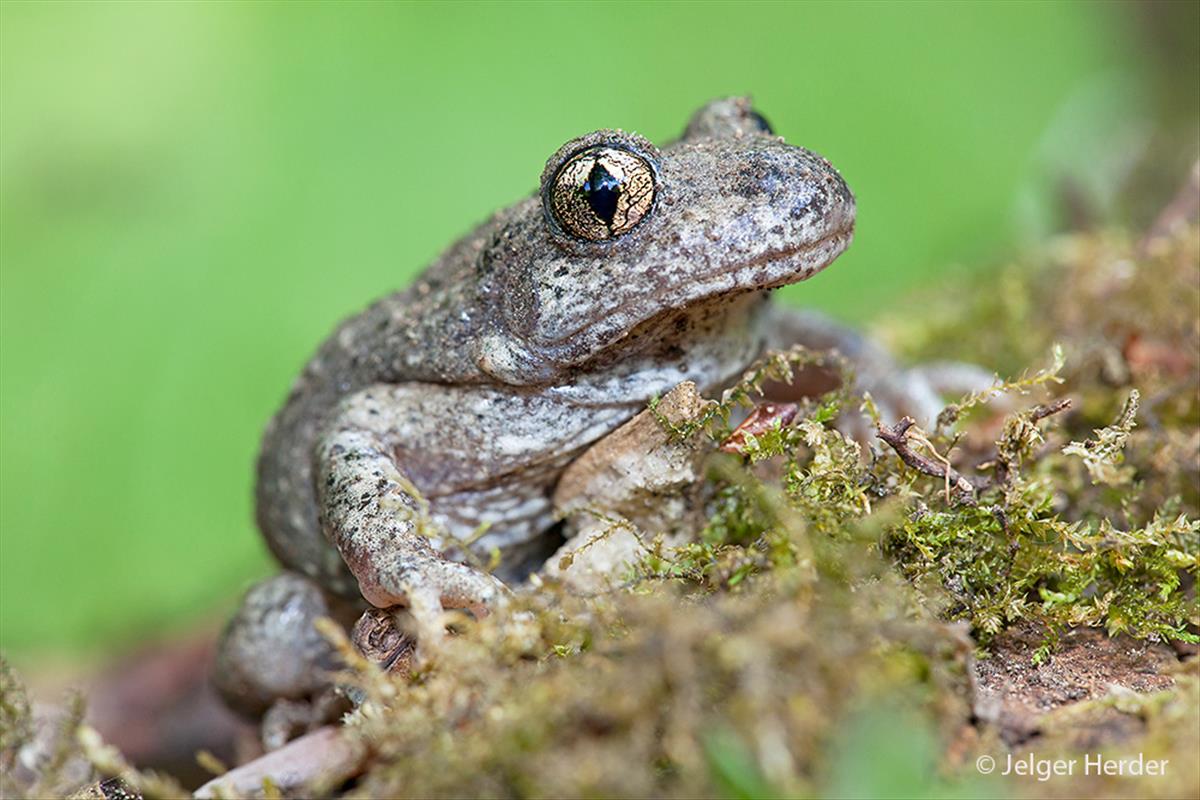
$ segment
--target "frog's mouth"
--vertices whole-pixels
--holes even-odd
[[[804,281],[822,271],[848,248],[853,238],[853,223],[846,228],[827,235],[815,241],[792,247],[768,252],[730,268],[734,286],[745,286],[748,291],[771,289]],[[721,292],[718,288],[700,299],[706,300]]]
[[[852,219],[846,226],[813,241],[763,253],[751,259],[718,267],[709,275],[690,284],[684,292],[660,294],[649,293],[641,299],[618,308],[603,317],[586,320],[573,331],[548,345],[545,351],[559,366],[573,366],[602,351],[614,347],[636,329],[652,323],[655,318],[691,308],[709,305],[722,296],[732,298],[746,293],[764,291],[807,280],[828,267],[850,246],[855,228]]]

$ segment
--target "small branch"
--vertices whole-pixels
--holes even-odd
[[[367,749],[353,736],[340,726],[325,726],[312,732],[206,783],[194,792],[195,798],[236,797],[250,796],[263,791],[264,781],[268,781],[283,795],[296,796],[312,783],[335,786],[364,771],[368,755]]]
[[[1000,457],[995,458],[994,476],[971,479],[955,470],[947,458],[939,453],[920,430],[910,433],[916,421],[909,417],[904,417],[894,426],[878,425],[877,436],[891,446],[905,464],[923,474],[943,479],[946,485],[946,499],[950,503],[952,490],[958,492],[966,503],[974,504],[979,493],[997,484],[1003,484],[1008,481],[1012,466]],[[1029,423],[1033,424],[1069,408],[1072,402],[1065,398],[1046,404],[1036,406],[1028,412]],[[928,451],[932,457],[926,456],[914,449],[914,445]]]
[[[911,417],[904,417],[895,426],[889,427],[881,423],[878,427],[877,436],[891,446],[905,464],[923,474],[943,479],[947,485],[947,495],[952,488],[962,494],[967,502],[974,502],[977,488],[968,478],[959,473],[939,454],[933,451],[936,461],[917,452],[911,446],[914,441],[932,451],[932,444],[923,438],[910,440],[909,431],[916,423]]]
[[[1034,423],[1067,409],[1071,406],[1071,400],[1068,398],[1063,398],[1048,404],[1040,405],[1033,408],[1030,412],[1030,421]]]

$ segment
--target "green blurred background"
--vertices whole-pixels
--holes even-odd
[[[1194,89],[1193,4],[1172,8],[1088,3],[516,5],[4,3],[0,18],[0,648],[20,657],[96,652],[230,606],[242,587],[273,569],[251,522],[252,463],[260,431],[306,357],[337,320],[408,280],[430,259],[489,212],[534,190],[543,162],[564,140],[599,127],[625,127],[659,140],[678,134],[692,109],[714,96],[749,92],[780,134],[823,153],[841,169],[859,198],[858,240],[836,268],[784,295],[859,322],[897,306],[896,297],[956,271],[994,262],[1061,224],[1058,197],[1068,176],[1101,209],[1169,110]]]

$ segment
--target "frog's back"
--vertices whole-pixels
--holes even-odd
[[[474,328],[478,323],[472,277],[478,255],[503,223],[503,212],[478,227],[435,260],[409,288],[384,297],[360,313],[342,322],[309,360],[264,432],[257,465],[256,516],[258,525],[273,554],[287,568],[306,574],[333,591],[349,596],[357,595],[356,583],[336,550],[321,533],[313,475],[314,447],[341,398],[374,384],[425,381],[440,383],[471,383],[483,380],[470,357]]]

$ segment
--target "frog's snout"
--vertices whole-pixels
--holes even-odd
[[[842,178],[831,166],[818,182],[807,179],[801,181],[787,215],[790,219],[799,222],[812,221],[812,240],[849,232],[853,229],[856,211],[855,198]]]
[[[842,177],[831,165],[826,178],[825,196],[828,207],[826,214],[826,236],[851,235],[855,224],[856,214],[856,202],[855,197]]]
[[[849,246],[855,225],[856,207],[854,195],[840,173],[824,157],[803,148],[772,139],[768,145],[758,141],[735,141],[729,145],[734,151],[727,167],[723,161],[714,171],[721,177],[726,197],[717,202],[724,213],[713,216],[713,224],[723,229],[722,272],[735,286],[754,289],[771,288],[807,279],[827,267]]]
[[[785,236],[796,247],[808,246],[832,237],[846,235],[852,232],[856,211],[854,195],[840,173],[825,159],[803,148],[789,146],[784,150],[773,153],[773,167],[764,171],[758,182],[758,200],[767,207],[767,214],[783,227]],[[779,182],[776,172],[783,172],[787,178]]]

